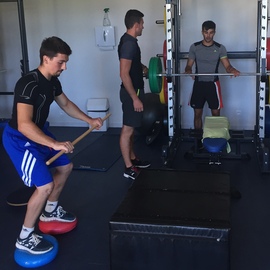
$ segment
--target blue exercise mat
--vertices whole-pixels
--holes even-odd
[[[99,138],[72,158],[73,166],[74,164],[73,170],[85,170],[100,171],[104,172],[108,170],[119,158],[121,154],[119,143],[119,135],[111,134],[104,134]]]

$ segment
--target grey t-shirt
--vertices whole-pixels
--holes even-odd
[[[196,70],[195,73],[203,74],[210,73],[218,73],[218,68],[220,61],[220,59],[225,58],[227,57],[227,53],[226,49],[223,45],[216,42],[214,42],[212,46],[207,46],[203,45],[202,41],[194,43],[190,47],[189,54],[189,58],[195,60],[196,68],[195,66]],[[218,80],[218,76],[198,76],[197,75],[196,80],[201,81],[216,81]]]

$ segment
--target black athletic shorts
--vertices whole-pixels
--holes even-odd
[[[202,109],[204,106],[205,102],[207,102],[210,109],[216,110],[217,109],[221,109],[223,106],[222,98],[221,93],[221,89],[219,81],[213,82],[194,81],[193,89],[189,104],[192,108],[197,109]]]
[[[142,119],[143,115],[143,112],[138,112],[134,111],[133,101],[129,94],[128,93],[125,88],[121,88],[120,91],[120,101],[122,102],[123,120],[123,125],[124,125],[136,128],[141,126]],[[142,89],[136,91],[139,98],[143,103],[144,99],[144,90]]]

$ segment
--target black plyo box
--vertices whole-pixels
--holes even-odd
[[[110,244],[111,270],[149,270],[153,269],[184,270],[230,270],[229,248],[230,224],[230,178],[228,173],[214,173],[165,170],[143,170],[110,220]]]

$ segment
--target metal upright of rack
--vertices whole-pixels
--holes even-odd
[[[29,66],[28,51],[27,46],[26,29],[25,24],[24,9],[23,0],[0,0],[0,3],[11,2],[17,3],[18,13],[18,17],[20,33],[21,47],[22,54],[22,58],[19,62],[22,76],[29,72]],[[0,91],[0,95],[13,95],[13,92],[6,92],[2,91],[1,93]]]
[[[267,72],[267,50],[270,50],[270,48],[267,48],[267,36],[268,28],[267,30],[268,22],[268,0],[259,0],[258,3],[258,17],[257,22],[258,26],[257,39],[257,72],[261,73],[261,77],[257,77],[256,88],[256,121],[254,138],[258,160],[261,170],[261,172],[266,173],[270,172],[270,138],[265,138],[266,131],[265,127],[266,121],[266,82],[269,78]]]

